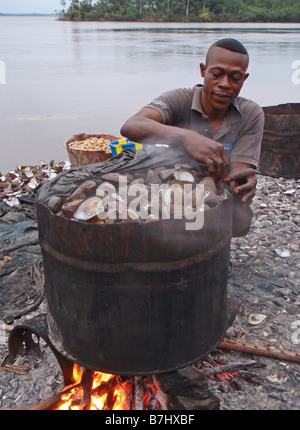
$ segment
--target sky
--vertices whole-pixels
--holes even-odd
[[[60,4],[60,0],[0,0],[0,13],[54,13],[55,10],[61,10],[62,8]]]

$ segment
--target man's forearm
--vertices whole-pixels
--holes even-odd
[[[148,118],[142,117],[133,117],[126,122],[121,129],[121,134],[131,140],[143,143],[142,142],[146,141],[151,142],[152,138],[155,145],[157,139],[167,139],[171,144],[177,145],[184,144],[184,134],[183,129],[176,127],[163,124]]]
[[[206,164],[210,173],[215,173],[217,178],[224,177],[224,167],[228,162],[225,155],[223,145],[213,140],[208,138],[193,130],[162,124],[162,117],[153,110],[148,109],[145,114],[137,114],[128,120],[121,129],[121,134],[131,140],[141,143],[146,141],[156,143],[160,142],[164,140],[169,144],[176,145],[182,145],[190,156],[199,162]]]

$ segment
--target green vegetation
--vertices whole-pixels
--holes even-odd
[[[300,0],[225,0],[95,0],[61,0],[62,10],[58,12],[59,19],[64,20],[80,21],[84,20],[99,21],[103,20],[124,21],[175,21],[200,22],[300,22]]]

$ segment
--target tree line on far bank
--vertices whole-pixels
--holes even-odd
[[[58,13],[58,18],[62,20],[83,21],[99,21],[103,20],[124,21],[148,21],[223,22],[300,22],[300,0],[196,0],[80,0],[61,0],[62,9]]]

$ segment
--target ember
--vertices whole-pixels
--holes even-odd
[[[246,362],[225,363],[217,359],[212,358],[209,354],[208,356],[196,363],[193,368],[207,378],[213,380],[217,380],[221,382],[225,381],[234,386],[235,389],[240,390],[241,387],[238,381],[240,378],[256,384],[262,384],[262,381],[256,373],[245,372],[243,369],[264,367],[263,364],[253,360]]]

